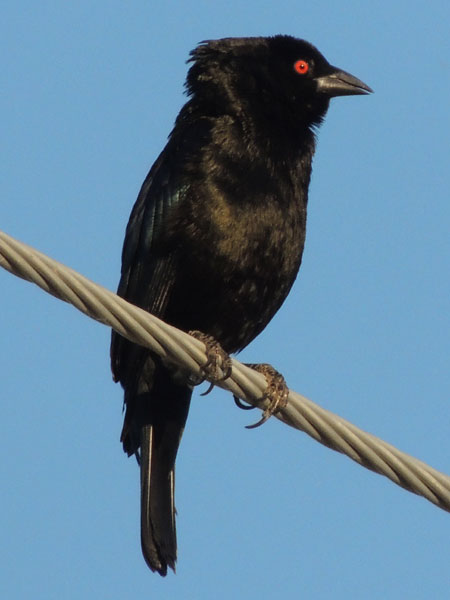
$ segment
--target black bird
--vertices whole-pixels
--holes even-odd
[[[202,42],[190,55],[186,86],[189,99],[179,113],[167,144],[144,181],[127,226],[118,294],[182,330],[199,330],[215,338],[228,354],[241,350],[261,332],[284,302],[300,267],[305,235],[307,200],[316,130],[325,116],[331,97],[369,93],[373,90],[352,75],[332,66],[313,45],[293,37],[278,35],[273,37],[231,38]],[[155,354],[113,333],[111,351],[113,376],[125,389],[126,414],[121,439],[126,454],[137,454],[141,471],[141,539],[143,554],[150,569],[166,576],[168,566],[174,569],[177,555],[174,498],[174,472],[176,455],[188,413],[193,386],[180,380]]]

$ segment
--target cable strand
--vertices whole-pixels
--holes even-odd
[[[169,325],[71,269],[0,231],[0,266],[15,275],[36,284],[46,292],[72,305],[88,316],[110,327],[131,341],[149,348],[163,358],[198,376],[202,374],[202,367],[207,361],[204,343]],[[403,488],[425,498],[440,508],[450,512],[450,477],[409,455],[314,403],[310,400],[291,390],[287,406],[274,415],[284,423],[305,433],[322,444],[347,456],[362,466],[386,477]],[[261,401],[266,385],[265,377],[232,358],[232,376],[218,385],[246,402],[265,410],[268,401]]]

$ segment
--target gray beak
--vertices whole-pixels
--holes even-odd
[[[372,89],[360,80],[348,73],[335,67],[331,67],[332,71],[327,75],[316,78],[317,92],[325,94],[330,97],[352,95],[359,95],[373,93]]]

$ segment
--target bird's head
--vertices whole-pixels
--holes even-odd
[[[306,41],[289,36],[278,35],[273,37],[227,38],[203,42],[192,52],[190,60],[193,64],[189,71],[186,82],[188,93],[202,102],[203,106],[216,114],[244,114],[265,122],[305,125],[309,127],[319,125],[326,112],[331,97],[347,95],[366,94],[372,91],[366,84],[348,73],[331,65],[315,47]]]

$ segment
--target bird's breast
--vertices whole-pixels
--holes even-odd
[[[211,190],[210,201],[199,202],[191,212],[195,213],[201,206],[201,216],[195,217],[185,231],[186,237],[181,248],[180,259],[184,282],[183,290],[191,290],[185,296],[185,312],[196,313],[199,323],[194,327],[206,331],[218,339],[228,351],[235,351],[244,347],[264,328],[284,301],[295,279],[300,265],[305,237],[306,205],[304,198],[285,195],[278,197],[273,193],[248,196],[241,187],[241,197],[230,199],[227,193]]]

